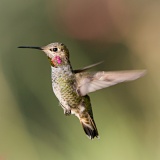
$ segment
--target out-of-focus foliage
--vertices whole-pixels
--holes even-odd
[[[86,160],[90,159],[95,160],[99,159],[120,160],[160,160],[160,129],[159,125],[160,121],[160,76],[159,72],[160,64],[160,5],[159,1],[135,0],[128,1],[122,0],[116,0],[112,1],[106,0],[84,0],[78,1],[70,0],[66,1],[64,0],[44,1],[40,0],[30,1],[11,1],[1,0],[0,5],[0,17],[1,21],[0,28],[0,133],[0,160],[51,160],[55,159],[62,160]],[[63,115],[62,109],[58,106],[58,102],[52,92],[50,76],[50,67],[46,57],[43,53],[33,50],[18,49],[17,46],[22,45],[42,46],[55,41],[62,42],[67,45],[70,50],[70,56],[74,68],[78,68],[99,61],[104,60],[103,64],[94,69],[102,70],[142,69],[145,68],[149,71],[146,76],[136,81],[119,85],[90,94],[96,123],[100,134],[101,139],[90,141],[85,135],[77,119],[73,116],[67,117]]]

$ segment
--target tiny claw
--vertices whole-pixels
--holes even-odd
[[[70,116],[71,114],[71,110],[69,109],[64,109],[64,113],[66,116]]]

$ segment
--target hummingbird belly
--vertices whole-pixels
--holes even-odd
[[[69,75],[67,74],[61,74],[63,73],[59,74],[59,76],[55,77],[55,73],[53,78],[53,75],[52,78],[52,87],[54,92],[60,103],[62,107],[67,109],[70,108],[75,108],[79,106],[77,105],[79,105],[82,98],[77,92],[76,89],[76,83],[74,74]]]

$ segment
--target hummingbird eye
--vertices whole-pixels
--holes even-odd
[[[57,48],[53,48],[53,50],[55,53],[58,49]]]
[[[55,52],[59,49],[57,48],[51,48],[50,51],[53,51]]]

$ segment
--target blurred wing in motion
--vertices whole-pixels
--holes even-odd
[[[89,94],[87,93],[93,92],[97,90],[105,88],[119,83],[129,81],[135,80],[143,76],[146,72],[145,70],[133,70],[129,71],[113,71],[107,72],[103,71],[97,72],[81,72],[76,74],[77,85],[77,89],[79,93],[83,96]]]
[[[91,65],[90,65],[81,69],[74,70],[74,73],[78,73],[83,72],[92,68],[96,66],[101,64],[102,63],[104,62],[102,61],[99,62]]]

